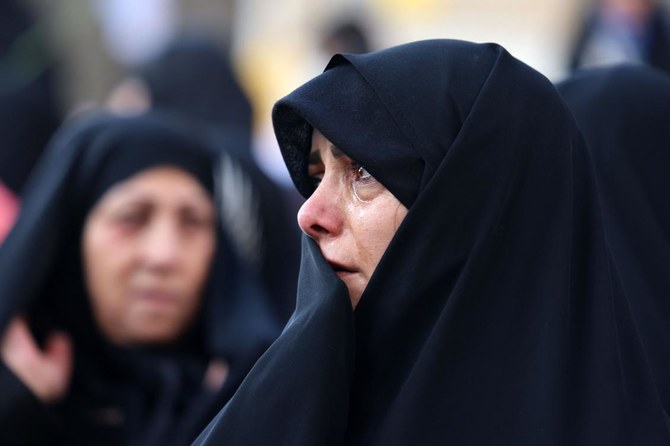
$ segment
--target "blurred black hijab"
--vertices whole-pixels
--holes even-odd
[[[497,45],[433,39],[367,54],[334,56],[325,72],[278,102],[273,113],[276,134],[295,184],[308,197],[314,187],[307,177],[306,162],[313,127],[376,177],[409,209],[353,313],[345,288],[325,261],[314,241],[304,238],[297,309],[281,336],[258,362],[229,403],[201,435],[197,444],[512,444],[516,445],[667,444],[667,419],[652,379],[626,297],[607,253],[588,155],[572,118],[550,82]]]
[[[16,431],[3,431],[9,440],[22,425],[38,433],[41,441],[65,441],[77,444],[189,444],[221,405],[228,399],[256,359],[275,337],[277,327],[264,305],[266,300],[219,230],[217,247],[199,317],[191,329],[180,341],[169,347],[133,349],[114,347],[105,340],[94,324],[84,284],[80,255],[81,235],[86,215],[109,188],[143,170],[160,165],[176,166],[191,174],[211,194],[214,190],[214,156],[206,145],[165,117],[152,114],[133,118],[96,117],[68,126],[58,133],[28,184],[22,210],[15,227],[0,250],[0,328],[3,332],[12,316],[26,312],[38,341],[54,329],[63,329],[71,335],[74,343],[75,365],[71,388],[66,399],[48,416],[50,429],[41,430],[29,419],[21,419],[2,410],[2,423]],[[225,361],[229,367],[228,377],[222,387],[211,389],[204,384],[206,368],[214,361]],[[10,399],[3,402],[4,410],[12,411]],[[7,420],[17,420],[13,427]]]
[[[624,66],[582,72],[557,86],[572,111],[585,138],[594,164],[607,241],[623,288],[629,299],[644,346],[650,364],[666,410],[670,413],[670,291],[670,208],[666,194],[670,189],[670,78],[664,73],[644,66]]]

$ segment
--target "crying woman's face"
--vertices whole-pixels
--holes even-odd
[[[347,156],[315,129],[313,133],[308,172],[316,189],[303,205],[298,214],[298,221],[302,231],[316,241],[323,255],[339,277],[347,286],[353,308],[357,305],[372,275],[395,233],[407,213],[407,208],[363,167]]]

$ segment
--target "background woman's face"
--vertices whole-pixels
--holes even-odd
[[[303,231],[317,242],[322,253],[341,279],[347,286],[352,304],[355,308],[375,269],[398,227],[407,213],[407,208],[361,166],[345,155],[315,129],[313,133],[309,164],[309,175],[315,182],[316,190],[301,208],[298,214],[298,222]]]
[[[183,170],[173,167],[156,167],[145,170],[109,189],[90,212],[85,223],[82,242],[84,270],[94,318],[103,335],[115,345],[161,344],[175,341],[189,326],[199,309],[202,291],[208,275],[216,243],[214,206],[206,191],[195,178]]]

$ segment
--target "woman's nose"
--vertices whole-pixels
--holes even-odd
[[[179,263],[180,251],[180,238],[178,233],[178,229],[174,223],[169,221],[157,221],[146,231],[143,246],[143,255],[146,265],[155,269],[170,269]]]
[[[306,234],[317,241],[322,238],[337,235],[341,232],[343,223],[341,211],[338,205],[337,192],[328,188],[323,181],[301,207],[297,217],[300,228]]]

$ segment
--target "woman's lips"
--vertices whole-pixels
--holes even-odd
[[[355,273],[357,271],[353,268],[333,261],[327,260],[327,261],[331,267],[335,272],[341,279]]]
[[[179,297],[176,293],[164,290],[156,289],[141,289],[133,292],[133,297],[139,301],[144,302],[150,305],[163,307],[176,305],[179,301]]]
[[[352,271],[338,270],[340,271],[335,271],[337,276],[341,279],[343,280],[347,277],[353,274],[355,274],[356,273]]]

